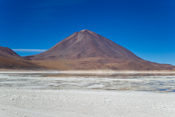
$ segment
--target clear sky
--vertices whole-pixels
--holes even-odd
[[[173,0],[0,0],[0,46],[8,47],[12,49],[16,49],[15,51],[22,56],[36,54],[47,49],[48,49],[60,41],[73,33],[84,29],[88,29],[97,33],[111,40],[135,53],[135,54],[144,59],[154,62],[162,63],[166,63],[175,65],[175,1]]]

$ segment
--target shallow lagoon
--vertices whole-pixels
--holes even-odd
[[[40,74],[34,73],[1,73],[0,76],[0,87],[3,88],[12,88],[33,89],[42,89],[47,90],[45,89],[60,90],[98,90],[129,91],[139,91],[160,92],[175,92],[175,75],[171,74],[172,75],[163,74],[165,75],[155,74],[106,74],[100,75],[102,74],[70,74],[54,73],[50,72],[52,73],[38,73]]]

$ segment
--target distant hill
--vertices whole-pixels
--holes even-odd
[[[41,69],[45,68],[39,65],[37,65],[29,61],[27,61],[16,59],[12,59],[1,57],[0,58],[0,69],[39,69],[43,68]]]
[[[159,64],[147,61],[146,61],[135,55],[135,54],[123,47],[100,35],[88,30],[81,30],[83,31],[73,33],[73,34],[58,43],[48,50],[42,53],[36,55],[25,57],[26,59],[31,60],[38,64],[42,65],[48,68],[61,69],[74,69],[72,70],[79,69],[104,69],[125,70],[174,70],[174,66],[165,64]]]
[[[20,56],[19,55],[9,48],[8,47],[4,47],[0,46],[0,57],[9,58],[18,58],[19,60]]]
[[[43,68],[42,66],[38,65],[35,64],[30,61],[26,61],[12,50],[9,48],[0,46],[0,69],[36,69]]]

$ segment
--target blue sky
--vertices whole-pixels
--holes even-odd
[[[154,62],[162,63],[166,63],[175,65],[175,49],[174,45],[175,41],[175,0],[0,0],[0,42],[0,46],[9,47],[22,56],[30,55],[39,53],[48,49],[54,45],[73,33],[84,29],[88,29],[97,33],[123,46],[133,52],[140,57],[146,60]]]

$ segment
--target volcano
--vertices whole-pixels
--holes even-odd
[[[171,70],[175,68],[171,65],[163,64],[159,64],[143,60],[127,49],[119,45],[104,37],[89,30],[82,30],[82,31],[74,33],[60,42],[58,43],[48,50],[42,53],[35,55],[26,57],[27,59],[36,61],[37,62],[42,65],[50,68],[61,69],[105,69],[126,70]]]
[[[109,58],[114,59],[124,59],[141,60],[141,59],[128,50],[121,46],[113,42],[106,38],[91,31],[87,30],[83,30],[79,32],[76,32],[51,48],[49,50],[37,55],[31,57],[31,59],[38,60],[46,60],[69,59],[77,59],[84,58],[99,57],[109,59]]]

